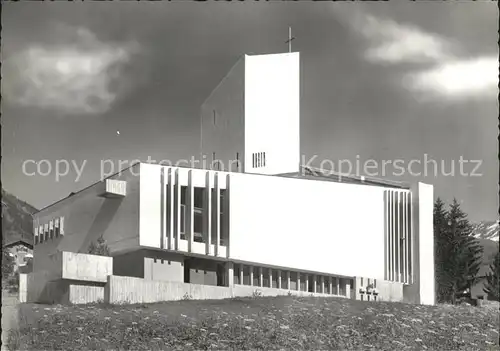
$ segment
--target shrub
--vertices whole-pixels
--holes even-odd
[[[97,243],[91,242],[88,249],[88,253],[90,254],[102,256],[110,256],[110,250],[103,237],[102,236],[97,239]]]
[[[262,292],[259,290],[257,289],[253,291],[252,296],[253,298],[262,297]]]
[[[185,300],[192,300],[192,296],[187,293],[184,294],[182,299]]]

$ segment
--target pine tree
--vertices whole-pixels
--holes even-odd
[[[439,197],[434,204],[433,218],[434,230],[435,265],[436,293],[437,302],[446,302],[450,294],[449,284],[447,284],[446,264],[449,252],[449,232],[447,222],[447,218],[448,214],[445,208],[445,204]]]
[[[484,288],[484,292],[488,295],[488,299],[491,300],[500,301],[500,252],[498,252],[495,257],[494,262],[490,266],[490,271],[486,277],[486,283]]]
[[[14,259],[11,255],[8,249],[5,248],[5,245],[4,236],[2,236],[2,277],[3,279],[7,279],[14,271],[14,266],[15,264]]]
[[[2,249],[2,277],[5,278],[9,277],[13,272],[14,270],[14,261],[13,257],[9,255],[9,253],[6,249]]]
[[[483,249],[478,240],[471,235],[473,229],[465,213],[461,210],[460,205],[456,199],[454,199],[447,214],[447,233],[448,242],[445,246],[445,254],[447,257],[443,263],[445,276],[443,283],[445,290],[449,291],[449,299],[452,303],[456,303],[458,296],[465,291],[469,291],[476,281],[482,259],[482,253]]]

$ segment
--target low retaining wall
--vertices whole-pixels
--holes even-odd
[[[19,301],[22,303],[67,304],[67,303],[78,304],[84,304],[104,301],[105,296],[105,287],[103,283],[101,286],[80,284],[66,280],[59,279],[54,281],[46,274],[44,272],[40,273],[20,274]]]
[[[200,300],[207,299],[223,299],[228,298],[253,296],[255,292],[258,296],[285,296],[289,294],[297,296],[338,297],[345,297],[326,294],[270,288],[252,286],[236,285],[233,287],[225,287],[202,285],[169,281],[159,281],[145,280],[140,278],[117,276],[109,276],[105,291],[105,301],[113,304],[122,303],[151,303],[156,302],[181,300],[185,298]]]
[[[105,286],[91,286],[71,284],[69,287],[69,302],[73,304],[84,304],[100,302],[104,302],[105,292]]]
[[[159,281],[147,280],[140,278],[117,276],[109,276],[106,288],[105,297],[105,301],[113,304],[120,303],[149,303],[163,301],[182,300],[185,296],[194,299],[217,299],[228,298],[232,296],[230,290],[224,287],[208,286],[185,283],[170,281]]]
[[[146,280],[141,278],[118,276],[108,276],[107,284],[101,286],[64,280],[51,281],[48,275],[41,273],[32,273],[20,278],[20,302],[52,304],[56,303],[63,304],[69,303],[74,304],[85,304],[99,302],[106,302],[114,304],[127,303],[131,304],[181,300],[186,298],[195,300],[222,299],[237,297],[266,296],[285,296],[289,295],[298,296],[337,297],[348,298],[344,296],[271,288],[240,285],[230,287],[224,287],[194,284],[171,281],[160,281]]]

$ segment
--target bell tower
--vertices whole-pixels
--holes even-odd
[[[300,57],[298,52],[291,53],[260,55],[243,55],[213,91],[201,107],[201,153],[207,161],[207,167],[227,171],[266,174],[278,174],[299,171],[300,159]]]

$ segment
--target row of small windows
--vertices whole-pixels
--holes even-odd
[[[300,291],[314,293],[321,293],[339,296],[348,296],[350,293],[348,287],[353,287],[353,279],[309,274],[290,271],[290,272],[261,267],[253,266],[239,265],[235,264],[234,269],[234,284],[250,286],[283,289],[294,291]],[[291,283],[288,287],[288,281]],[[288,274],[290,279],[288,280]]]
[[[257,153],[253,153],[252,156],[252,167],[254,168],[265,167],[266,165],[266,153],[264,152],[259,152]]]
[[[49,239],[53,239],[64,235],[64,217],[59,217],[49,222],[34,228],[34,245],[39,244],[49,240]]]

